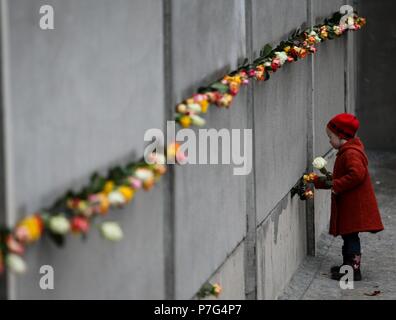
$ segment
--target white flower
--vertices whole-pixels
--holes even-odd
[[[148,158],[146,162],[150,164],[165,164],[166,160],[164,155],[160,153],[156,152],[153,152],[148,155]]]
[[[347,24],[349,28],[354,27],[354,19],[351,15],[349,18],[348,16],[347,23]]]
[[[105,238],[112,241],[118,241],[122,239],[123,237],[123,232],[121,228],[118,223],[114,222],[104,222],[103,224],[102,222],[100,229],[103,236]]]
[[[288,57],[286,53],[282,51],[283,52],[275,52],[276,57],[280,60],[281,65],[282,65],[287,61]]]
[[[49,228],[52,232],[56,234],[63,235],[70,231],[70,224],[68,220],[62,215],[57,215],[59,216],[54,216],[50,218],[49,223]]]
[[[153,172],[151,170],[144,168],[139,168],[135,171],[134,176],[140,180],[144,181],[153,177]]]
[[[327,162],[324,158],[320,157],[318,157],[314,159],[313,163],[312,163],[314,167],[320,170],[321,169],[325,167],[327,163]]]
[[[8,268],[13,272],[19,274],[25,273],[27,269],[25,261],[18,255],[14,254],[11,253],[6,256],[6,263]]]
[[[204,119],[197,115],[192,115],[190,116],[193,124],[197,126],[204,126],[206,122]]]
[[[112,192],[108,194],[108,199],[111,205],[115,205],[116,206],[121,205],[125,203],[125,199],[122,193],[118,191],[112,191]]]
[[[188,104],[187,107],[189,110],[195,112],[200,113],[202,110],[200,105],[195,103],[191,103],[193,104]]]

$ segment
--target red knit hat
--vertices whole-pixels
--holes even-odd
[[[335,134],[339,137],[339,138],[348,140],[349,139],[354,137],[359,127],[359,120],[352,114],[346,113],[342,113],[335,116],[328,122],[327,127]]]

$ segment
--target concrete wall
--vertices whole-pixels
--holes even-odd
[[[142,156],[144,148],[143,134],[148,128],[164,127],[163,82],[153,80],[153,76],[163,65],[162,41],[162,6],[159,1],[99,0],[42,1],[8,0],[10,69],[10,104],[7,109],[11,122],[9,134],[13,142],[8,151],[13,168],[9,174],[13,184],[8,192],[12,197],[13,212],[10,220],[15,220],[50,204],[62,193],[71,187],[78,189],[87,182],[92,171],[98,169],[104,172],[108,166]],[[92,230],[86,243],[72,238],[63,250],[56,249],[49,241],[43,241],[29,251],[27,259],[29,271],[25,276],[12,279],[11,297],[20,298],[164,298],[164,275],[162,239],[163,193],[159,184],[150,194],[139,194],[131,205],[109,217],[121,221],[125,232],[125,240],[114,245],[98,238],[98,233]],[[39,268],[43,264],[51,264],[55,269],[55,291],[43,291],[38,288]],[[55,10],[55,30],[43,31],[38,27],[39,9],[42,4],[52,4]],[[154,17],[145,33],[140,31],[148,16]]]
[[[157,0],[143,1],[67,0],[13,0],[3,2],[2,22],[8,27],[2,30],[3,64],[8,67],[3,72],[6,95],[2,100],[2,109],[6,116],[3,121],[5,170],[6,198],[1,205],[8,210],[7,220],[11,222],[50,203],[65,189],[82,187],[93,170],[104,170],[110,165],[138,157],[143,153],[145,129],[163,128],[171,116],[174,105],[196,91],[200,86],[214,81],[236,67],[244,56],[256,57],[265,43],[277,44],[298,26],[321,20],[339,8],[341,1],[239,0]],[[254,129],[254,169],[249,176],[234,176],[231,165],[193,165],[176,167],[149,193],[140,192],[131,205],[109,217],[122,222],[126,238],[118,244],[107,243],[92,232],[85,244],[73,237],[62,251],[43,240],[28,252],[29,273],[22,277],[9,277],[8,296],[12,298],[40,299],[91,298],[192,299],[206,280],[219,281],[223,287],[222,299],[241,299],[245,298],[272,299],[279,295],[307,253],[307,248],[327,226],[329,209],[329,194],[321,190],[311,206],[290,195],[290,190],[310,165],[312,155],[326,155],[330,149],[324,129],[329,118],[347,107],[354,108],[350,86],[344,85],[345,70],[355,63],[347,57],[347,43],[353,44],[350,39],[340,39],[320,45],[317,56],[284,67],[267,82],[254,84],[242,90],[229,110],[211,108],[207,116],[207,128]],[[38,268],[43,264],[52,264],[55,269],[55,291],[41,291],[38,286]],[[43,31],[38,28],[39,6],[51,3],[55,9],[55,31]],[[311,222],[306,215],[315,208],[315,219]],[[330,165],[335,155],[330,153]]]

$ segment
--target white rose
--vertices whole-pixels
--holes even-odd
[[[63,235],[69,232],[70,228],[70,222],[62,215],[57,215],[59,216],[54,216],[50,218],[49,223],[49,228],[52,232],[56,234]]]
[[[104,222],[103,224],[102,222],[100,229],[103,236],[105,238],[112,241],[118,241],[122,239],[123,237],[123,232],[121,228],[118,223],[114,222]]]
[[[318,157],[314,159],[313,163],[312,163],[315,168],[319,169],[319,170],[323,168],[327,165],[327,161],[325,159],[321,157]]]
[[[151,170],[144,168],[139,168],[135,171],[134,176],[140,180],[144,181],[153,177],[153,172]]]
[[[281,65],[282,65],[287,61],[288,57],[286,53],[284,52],[275,52],[276,57],[280,60]]]
[[[27,269],[25,261],[18,255],[14,254],[8,254],[6,257],[6,263],[8,268],[13,272],[19,274],[25,273]]]
[[[197,115],[190,115],[191,119],[193,124],[197,126],[204,126],[206,122],[205,119],[204,119]]]
[[[354,18],[352,17],[348,17],[347,22],[348,27],[350,27],[354,26]]]
[[[111,205],[121,205],[125,203],[125,199],[122,193],[118,191],[114,191],[110,193],[109,192],[108,199]]]
[[[150,164],[165,164],[166,160],[165,156],[162,154],[157,152],[153,152],[148,155],[148,158],[146,162]]]
[[[188,103],[187,108],[190,110],[194,112],[200,113],[202,110],[200,105],[195,103],[191,104],[189,104]]]

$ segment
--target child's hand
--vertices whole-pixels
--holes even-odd
[[[326,176],[316,176],[314,180],[313,181],[314,185],[316,189],[331,189],[333,185],[333,181],[328,179]]]

